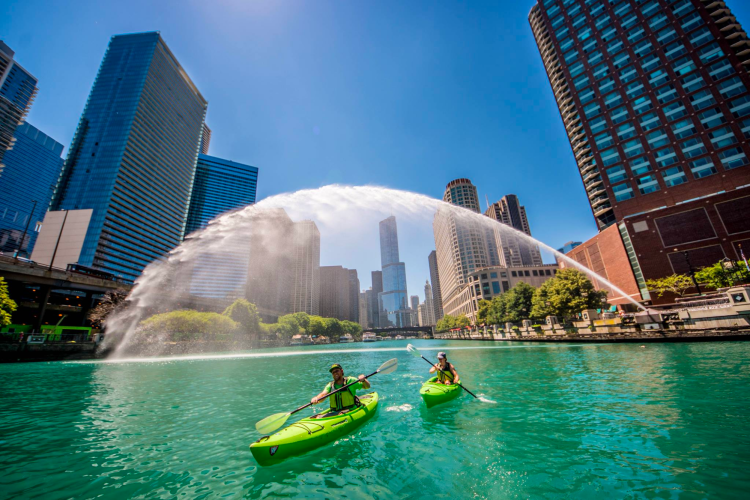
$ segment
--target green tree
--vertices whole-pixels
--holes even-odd
[[[98,304],[89,311],[87,318],[92,324],[93,328],[101,328],[104,324],[107,318],[116,311],[124,310],[127,305],[126,299],[129,293],[124,290],[118,289],[106,293]]]
[[[730,263],[733,267],[725,268],[723,262],[720,261],[711,266],[705,267],[695,273],[696,281],[700,284],[715,289],[727,287],[750,282],[750,273],[746,267],[741,262],[740,264]]]
[[[597,291],[584,273],[575,269],[563,269],[558,272],[555,277],[543,283],[534,293],[530,318],[541,319],[547,316],[553,315],[563,319],[571,317],[586,309],[599,309],[607,306],[605,291]]]
[[[323,320],[320,316],[310,316],[307,331],[308,334],[316,336],[321,336],[326,335],[326,326]]]
[[[470,323],[469,319],[464,315],[458,316],[454,316],[447,314],[442,319],[438,321],[436,327],[437,331],[446,331],[455,328],[462,328],[469,325]]]
[[[261,333],[260,318],[256,306],[244,299],[236,299],[231,305],[226,308],[222,314],[235,322],[239,323],[240,327],[237,331],[255,338]]]
[[[332,342],[338,342],[341,335],[345,334],[343,327],[342,322],[335,318],[323,318],[323,322],[325,329],[325,334],[330,338]]]
[[[0,277],[0,326],[6,326],[11,324],[11,315],[17,308],[17,304],[10,297],[7,284],[4,278]]]
[[[522,281],[514,286],[506,295],[504,302],[504,315],[501,322],[517,322],[530,317],[533,307],[533,298],[536,291],[536,288]]]
[[[482,299],[478,301],[477,322],[479,324],[489,324],[489,316],[490,310],[492,303],[487,300]]]
[[[170,340],[178,341],[193,340],[227,340],[231,334],[236,332],[240,325],[229,317],[221,314],[210,312],[200,312],[192,310],[178,310],[152,316],[141,322],[139,332],[144,336],[166,334]]]
[[[657,297],[661,297],[668,292],[682,297],[685,293],[689,289],[695,286],[691,278],[685,275],[679,274],[673,274],[669,276],[657,279],[650,279],[645,282],[649,290],[656,293]]]
[[[362,327],[357,323],[350,321],[346,320],[341,322],[344,332],[350,334],[355,340],[360,341],[362,336]]]

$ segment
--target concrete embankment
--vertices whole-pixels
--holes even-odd
[[[610,333],[581,335],[577,334],[557,334],[505,335],[488,333],[483,335],[479,333],[456,335],[438,333],[433,336],[437,339],[456,340],[474,340],[520,342],[602,343],[643,343],[666,342],[703,342],[726,341],[750,341],[750,330],[713,330],[699,331],[651,330],[637,333],[623,334],[614,334]]]

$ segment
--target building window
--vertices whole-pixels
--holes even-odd
[[[742,97],[731,102],[730,106],[731,106],[730,110],[735,118],[739,118],[746,115],[750,114],[750,94]]]
[[[645,157],[638,158],[630,162],[630,167],[633,175],[637,176],[651,171],[652,169],[650,164],[648,158],[644,156]]]
[[[723,52],[720,48],[717,42],[714,42],[697,51],[699,58],[703,64],[707,64],[711,62],[724,56]]]
[[[615,197],[618,202],[626,200],[634,197],[634,192],[630,184],[631,183],[625,183],[617,185],[612,187]]]
[[[694,13],[684,18],[681,25],[682,29],[686,32],[690,31],[695,28],[704,24],[704,21],[698,12],[694,12]]]
[[[624,124],[617,127],[617,135],[620,140],[625,140],[635,136],[635,126],[630,122]]]
[[[719,107],[710,110],[706,111],[698,115],[699,120],[702,124],[705,129],[709,129],[727,122]]]
[[[610,146],[614,144],[613,139],[609,132],[606,132],[601,134],[594,137],[594,140],[598,149],[601,150]]]
[[[698,47],[715,39],[711,32],[706,26],[690,34],[689,39],[690,44],[694,47]]]
[[[662,84],[670,80],[670,76],[665,69],[659,69],[649,74],[649,84],[653,87],[657,87]]]
[[[661,121],[656,113],[649,113],[640,117],[639,120],[641,128],[645,131],[651,130],[657,127],[661,126]]]
[[[681,149],[686,158],[693,158],[705,154],[707,151],[702,141],[699,137],[696,137],[683,142],[679,145]]]
[[[500,294],[501,292],[500,285],[498,281],[494,281],[490,284],[492,285],[492,290],[493,294]]]
[[[741,130],[744,135],[745,138],[750,138],[750,119],[746,119],[740,123]]]
[[[689,99],[694,109],[697,111],[704,109],[717,103],[713,95],[709,89],[705,89],[689,96]]]
[[[728,127],[723,127],[713,131],[708,134],[714,150],[722,149],[738,142],[732,130]]]
[[[649,149],[654,150],[666,145],[668,145],[670,141],[664,129],[658,129],[653,132],[647,134],[647,141],[649,145]]]
[[[530,274],[528,270],[525,270],[524,273],[525,276],[528,277],[530,276]]]
[[[617,166],[607,169],[606,172],[610,183],[614,183],[618,182],[627,178],[627,174],[623,165],[617,165]]]
[[[718,155],[724,168],[728,170],[742,166],[748,164],[748,160],[745,154],[740,147],[736,147],[720,152]]]
[[[685,107],[679,99],[673,103],[663,107],[664,114],[667,116],[667,121],[673,121],[686,115],[687,112]]]
[[[680,80],[684,90],[689,93],[698,90],[706,85],[705,81],[699,73],[695,73]]]
[[[637,179],[637,182],[640,193],[644,195],[661,190],[658,184],[658,181],[654,175],[649,175],[644,177]]]
[[[515,271],[511,271],[511,276],[513,277],[517,277],[517,272]]]
[[[632,158],[641,154],[645,152],[645,151],[639,139],[634,139],[627,142],[622,146],[624,153],[627,158]]]
[[[691,172],[694,178],[698,179],[712,175],[718,172],[714,165],[710,157],[704,157],[691,162],[690,163]]]
[[[740,78],[736,76],[719,84],[717,87],[720,93],[723,97],[727,99],[746,92],[747,91],[745,87]]]
[[[697,131],[691,119],[687,118],[671,125],[672,131],[677,139],[682,139],[690,136],[696,133]]]
[[[726,59],[725,59],[713,64],[709,68],[709,74],[714,81],[718,81],[736,72],[730,62]]]
[[[683,169],[681,166],[677,166],[665,170],[662,173],[663,178],[667,187],[673,187],[683,183],[687,183],[687,178],[683,171]]]
[[[532,270],[532,275],[536,277],[538,277],[538,271],[536,270]]]

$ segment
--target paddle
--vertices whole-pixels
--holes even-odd
[[[432,366],[436,366],[423,356],[421,354],[416,347],[411,344],[407,344],[407,351],[411,354],[416,357],[420,357],[426,361],[426,362]],[[478,399],[478,397],[460,383],[455,384],[458,385],[472,396]],[[448,375],[448,373],[443,370],[439,370],[444,374]]]
[[[267,417],[256,423],[256,430],[263,434],[267,434],[281,427],[288,419],[291,415],[300,411],[312,405],[312,403],[308,403],[288,413],[278,413]],[[386,374],[391,373],[397,369],[398,363],[396,358],[392,358],[384,363],[374,372],[366,376],[365,379],[380,373]],[[346,389],[360,380],[347,384],[342,387],[330,392],[321,399],[324,399]]]

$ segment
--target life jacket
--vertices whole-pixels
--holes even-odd
[[[444,382],[447,380],[452,382],[454,377],[451,371],[452,367],[451,363],[446,361],[446,365],[444,369],[438,368],[436,373],[439,382]],[[438,367],[440,366],[438,362]]]
[[[331,410],[338,411],[352,407],[358,404],[358,399],[355,394],[353,386],[346,389],[335,394],[329,397],[330,406]],[[330,382],[326,387],[328,393],[340,388],[341,387],[334,387],[334,382]],[[356,377],[344,377],[344,385],[354,382],[358,380]]]

